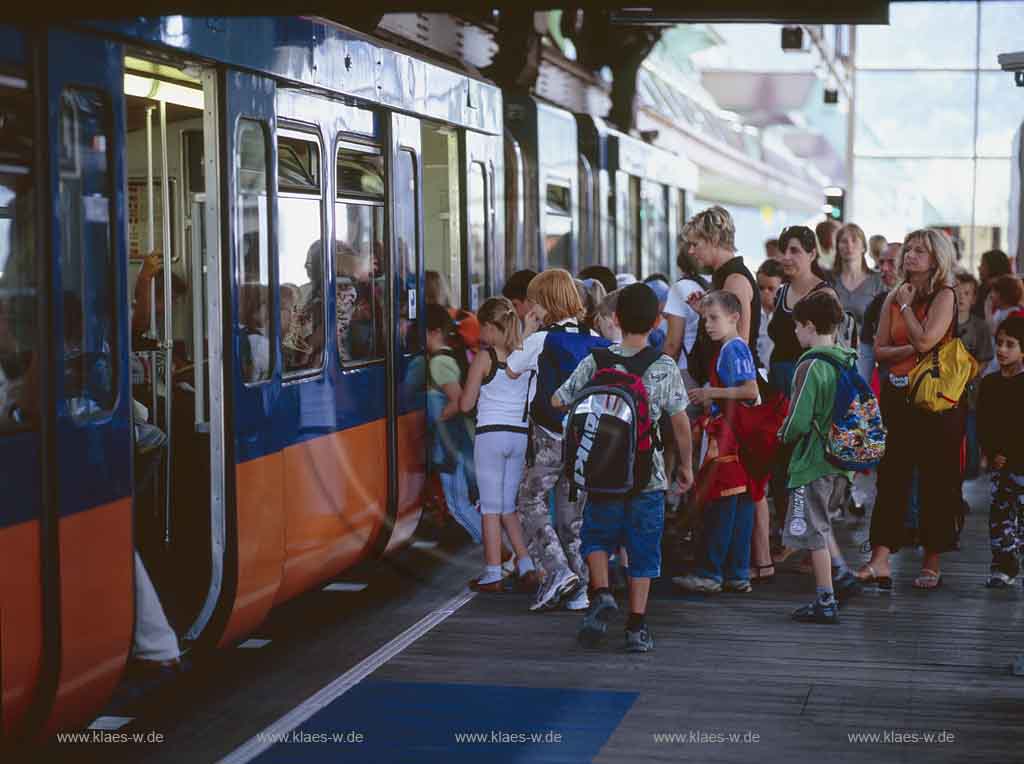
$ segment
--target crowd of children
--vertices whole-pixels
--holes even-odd
[[[796,622],[837,623],[841,604],[867,584],[891,588],[888,555],[899,548],[903,513],[935,490],[917,486],[920,474],[931,471],[905,437],[907,423],[922,423],[967,444],[959,481],[992,468],[990,587],[1007,587],[1016,581],[1024,538],[1024,463],[1018,395],[1024,395],[1024,296],[1015,276],[999,273],[984,284],[951,266],[942,234],[916,231],[894,248],[878,236],[870,242],[883,274],[851,268],[838,291],[820,262],[816,234],[802,226],[785,230],[754,279],[731,246],[735,231],[727,211],[717,206],[694,216],[683,232],[679,283],[656,273],[643,282],[619,278],[601,265],[585,269],[577,280],[565,270],[519,271],[473,317],[472,345],[452,308],[430,301],[426,309],[431,466],[438,473],[450,514],[483,549],[483,572],[468,584],[477,592],[532,592],[531,610],[584,610],[577,637],[587,647],[601,643],[618,608],[611,584],[616,568],[627,572],[626,650],[646,653],[655,643],[645,617],[651,581],[660,575],[666,509],[700,517],[695,567],[672,581],[689,591],[746,593],[787,555],[807,553],[817,592],[811,603],[791,613]],[[872,559],[856,573],[848,566],[835,540],[831,522],[851,503],[851,481],[878,467],[882,505],[896,504],[872,519]],[[948,550],[947,517],[932,507],[923,519],[927,568],[914,585],[926,589],[939,585],[938,556]],[[941,370],[940,402],[919,402],[919,372],[933,357]],[[869,247],[858,227],[848,226],[838,253],[849,265]],[[771,471],[779,544],[769,556],[766,487]],[[851,312],[839,292],[861,301],[861,331],[850,334]],[[980,285],[987,297],[984,311],[976,311]],[[862,295],[864,281],[884,292]],[[772,357],[780,341],[789,355]],[[708,281],[697,270],[713,270]]]

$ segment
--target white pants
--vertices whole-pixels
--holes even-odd
[[[132,655],[136,658],[153,661],[170,661],[180,658],[180,651],[176,635],[167,619],[154,586],[137,551],[134,552],[135,580],[135,597],[136,619],[133,637]]]
[[[474,460],[476,465],[481,509],[482,514],[508,514],[515,511],[517,494],[524,470],[528,439],[527,434],[508,431],[490,431],[476,434],[474,445]]]

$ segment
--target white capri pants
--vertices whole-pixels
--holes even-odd
[[[504,430],[489,430],[485,432],[477,432],[474,443],[474,455],[482,514],[508,514],[516,511],[516,498],[524,470],[528,439],[527,433]]]

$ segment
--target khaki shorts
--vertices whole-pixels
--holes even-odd
[[[790,490],[788,507],[783,532],[783,542],[786,547],[801,550],[816,550],[825,548],[832,533],[832,520],[838,516],[847,493],[847,476],[834,474],[821,477],[808,484]]]

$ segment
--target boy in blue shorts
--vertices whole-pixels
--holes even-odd
[[[652,455],[651,478],[641,492],[620,496],[588,496],[583,518],[581,552],[588,565],[591,589],[590,606],[582,621],[578,635],[580,642],[588,646],[596,646],[606,634],[608,621],[618,608],[609,586],[608,558],[623,544],[627,549],[629,561],[629,612],[625,633],[626,651],[646,652],[653,648],[653,640],[645,618],[651,579],[661,575],[661,541],[664,523],[664,495],[668,486],[662,451],[656,448]],[[648,395],[650,420],[657,423],[663,411],[669,417],[681,456],[675,475],[679,488],[685,492],[693,482],[690,425],[686,412],[688,398],[676,363],[666,355],[662,355],[643,372],[642,381]],[[620,290],[614,318],[622,333],[622,342],[609,347],[610,353],[629,358],[648,348],[648,336],[659,318],[658,296],[646,285],[638,282]],[[555,392],[551,402],[558,409],[565,409],[596,373],[597,363],[592,354],[584,359],[565,383]]]

